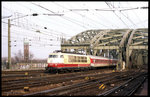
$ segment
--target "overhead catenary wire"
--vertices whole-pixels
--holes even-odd
[[[81,22],[78,21],[72,18],[66,16],[64,16],[60,18],[63,18],[69,21],[78,25],[80,25],[80,27],[82,27],[86,29],[89,27],[90,26],[88,25],[85,26],[88,26],[88,27],[86,27],[82,26]],[[44,7],[40,5],[33,3],[34,4],[44,9],[53,13],[56,13],[52,11],[51,10]],[[91,24],[90,27],[91,26],[92,26]]]
[[[70,20],[66,17],[62,16],[64,17],[60,17],[62,18],[75,24],[79,26],[84,28],[85,30],[85,27],[81,26],[81,25],[76,23],[71,20]],[[44,7],[38,4],[32,3],[33,4],[40,7],[41,8],[42,8],[52,13],[56,13],[52,11],[51,10]]]
[[[15,34],[16,37],[14,38],[18,39],[18,36],[20,39],[21,35],[23,37],[29,37],[27,38],[31,40],[32,38],[33,42],[35,40],[34,37],[38,38],[41,37],[40,40],[41,42],[42,40],[49,41],[61,41],[55,38],[50,37],[52,38],[49,37],[45,37],[45,38],[40,36],[30,35],[32,34],[27,34],[23,33],[23,34],[19,32],[21,31],[13,29],[12,28],[12,32],[10,33],[12,33],[12,37],[14,37]],[[4,29],[4,28],[3,27],[3,29]],[[5,28],[5,30],[6,30],[6,29]]]
[[[134,26],[135,27],[136,27],[135,23],[128,17],[121,11],[119,11],[122,15],[128,19]],[[115,6],[110,3],[110,4],[113,8],[117,8]],[[119,5],[121,5],[120,2]]]
[[[101,17],[100,16],[104,18],[101,20],[105,20],[105,22],[107,22],[108,24],[108,21],[111,25],[115,25],[113,27],[119,28],[119,27],[111,22],[109,21],[111,20],[107,20],[104,16],[99,13],[97,12],[99,11],[93,10],[96,14],[93,14],[97,16],[97,17]],[[86,5],[87,7],[91,9],[90,7]]]
[[[67,34],[53,30],[54,29],[49,29],[49,28],[47,29],[52,30],[56,32],[52,34],[54,35],[58,35],[61,34],[60,37],[63,33],[63,35],[68,36]],[[14,22],[13,20],[12,23],[13,21],[16,25],[16,22],[24,25],[26,25],[21,22],[23,21],[16,21]],[[55,33],[58,32],[58,34]],[[20,14],[21,14],[21,13],[20,12]],[[31,24],[30,23],[30,25],[31,25]],[[42,27],[41,26],[41,28],[42,28]],[[44,28],[44,27],[43,26],[43,28]],[[70,36],[69,35],[69,37],[70,37]]]
[[[42,33],[39,34],[49,35],[48,36],[54,36],[54,37],[58,37],[59,36],[59,37],[62,36],[62,34],[60,35],[59,34],[52,33],[52,31],[55,31],[53,30],[49,32],[49,31],[46,30],[43,30],[42,29],[38,31],[41,31]],[[10,24],[17,27],[20,27],[30,31],[29,30],[34,32],[36,32],[36,30],[38,30],[37,28],[33,28],[32,26],[30,29],[28,29],[27,27],[22,27],[22,26],[20,26],[20,25],[25,25],[22,22],[17,22],[20,23],[20,25],[15,25],[15,23],[14,24]],[[3,23],[8,24],[7,22],[4,22],[2,21]],[[46,34],[46,33],[48,33]],[[39,26],[38,26],[39,27]],[[64,34],[63,35],[64,35]]]
[[[86,16],[85,17],[93,22],[101,25],[107,28],[108,26],[105,25],[92,19]],[[53,2],[55,4],[61,7],[71,11],[71,10],[57,3]],[[72,12],[81,16],[85,16],[81,14],[73,11]]]
[[[29,42],[30,46],[39,45],[52,46],[60,46],[60,42],[59,45],[55,43],[56,44],[41,42],[43,43],[36,41],[31,41]],[[19,39],[19,43],[18,41],[19,44],[20,42],[23,47],[22,43],[23,45],[24,39]],[[11,37],[11,40],[12,38],[15,42],[16,44],[17,42],[16,37]],[[8,38],[9,37],[5,35],[1,36],[4,38]],[[13,40],[12,42],[14,43]],[[10,44],[13,45],[15,44]]]
[[[78,20],[76,20],[66,16],[62,16],[64,17],[60,17],[67,20],[75,24],[76,24],[81,27],[85,28],[86,31],[87,27],[83,26],[81,22],[81,24],[75,22]],[[42,8],[46,9],[46,10],[54,13],[54,12],[42,6]],[[36,5],[41,7],[41,5],[37,5],[36,3]],[[84,15],[79,14],[82,16]],[[69,10],[68,8],[67,10]],[[89,26],[88,24],[87,26]],[[70,18],[70,19],[69,20],[69,18]],[[97,22],[97,21],[96,20],[96,22]]]
[[[17,39],[16,36],[15,39]],[[19,31],[14,31],[17,32]],[[49,45],[52,46],[54,45]],[[12,33],[14,33],[13,31]],[[39,41],[37,42],[39,43]],[[44,45],[45,45],[45,44],[42,44]],[[13,37],[13,36],[12,35],[12,37]],[[29,37],[29,36],[28,35],[28,37]],[[40,41],[41,42],[43,41]],[[43,42],[44,43],[46,42]],[[60,46],[60,45],[59,44],[59,46]]]
[[[132,11],[140,22],[141,22],[141,20],[139,16],[137,15],[135,11]],[[127,2],[127,4],[130,8],[132,6]],[[145,25],[142,26],[145,27]]]
[[[44,22],[51,22],[53,23],[51,24],[61,25],[61,28],[63,26],[68,29],[77,30],[72,27],[69,27],[69,29],[67,25],[71,26],[70,25],[70,24],[63,23],[57,22],[52,22],[53,19],[50,21],[48,20],[50,19],[46,19],[45,21],[45,18],[42,18],[42,21],[44,20]],[[28,7],[23,5],[24,4],[20,4],[20,6],[27,8],[31,10],[33,10],[33,12],[38,13],[38,11],[36,10],[34,10]],[[69,36],[71,35],[67,35],[65,36]],[[39,18],[40,19],[41,21],[41,18]],[[64,32],[63,34],[65,34]],[[64,24],[65,24],[65,25],[64,26]],[[62,32],[61,31],[61,33],[62,33]]]
[[[113,12],[119,19],[128,29],[130,27],[117,15],[113,10]],[[108,2],[105,2],[108,7],[111,8],[111,7]]]

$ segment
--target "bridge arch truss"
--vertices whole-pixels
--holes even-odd
[[[62,41],[61,44],[61,50],[64,52],[68,52],[81,53],[89,55],[104,56],[104,57],[115,58],[119,59],[118,63],[121,64],[120,67],[121,69],[124,61],[126,63],[126,67],[128,68],[132,66],[134,64],[135,66],[135,60],[138,59],[142,58],[142,61],[138,62],[141,64],[147,64],[148,42],[148,29],[146,28],[140,28],[138,29],[105,29],[91,30],[87,30],[80,33],[74,36],[66,41]],[[134,61],[131,66],[129,66],[131,59],[134,60]],[[138,52],[139,57],[136,57],[136,55],[134,55]]]

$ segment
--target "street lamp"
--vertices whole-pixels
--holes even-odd
[[[30,14],[19,17],[10,19],[11,16],[6,17],[4,18],[9,18],[8,21],[8,69],[12,68],[11,67],[11,46],[10,43],[11,45],[10,34],[10,26],[11,28],[10,22],[16,19],[23,18],[29,16],[35,16],[42,15],[55,16],[62,16],[65,14],[44,14],[32,13],[34,14]]]

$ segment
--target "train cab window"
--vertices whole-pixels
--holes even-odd
[[[64,56],[62,55],[60,55],[60,58],[64,58]]]
[[[58,55],[49,55],[49,58],[58,58]]]
[[[53,55],[49,55],[49,58],[53,58]]]
[[[49,55],[49,58],[52,58],[52,55]]]
[[[53,55],[53,58],[58,58],[58,55]]]

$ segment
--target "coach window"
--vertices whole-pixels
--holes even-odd
[[[68,56],[69,60],[68,58],[69,62],[73,62],[73,56]]]
[[[87,57],[85,57],[85,62],[87,62]]]
[[[77,62],[77,58],[78,57],[74,56],[74,62]]]
[[[84,61],[85,57],[80,57],[82,58],[82,62],[85,62],[85,59]]]
[[[78,57],[78,62],[82,62],[81,57]]]
[[[80,62],[80,58],[81,57],[77,56],[77,62]]]

